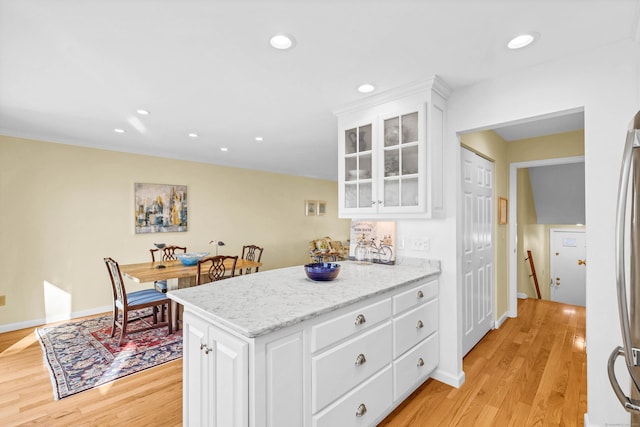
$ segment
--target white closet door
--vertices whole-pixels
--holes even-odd
[[[462,147],[461,165],[463,232],[463,255],[462,260],[463,278],[463,354],[467,354],[494,325],[493,289],[494,267],[493,231],[494,205],[494,167],[493,163]]]

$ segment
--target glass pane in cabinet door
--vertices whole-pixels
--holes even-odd
[[[418,154],[419,150],[417,144],[416,146],[406,147],[402,148],[402,175],[415,174],[419,173],[419,167],[418,165],[419,161]]]
[[[355,157],[347,157],[349,158],[345,158],[345,180],[348,181],[355,181],[357,177],[357,158]]]
[[[417,178],[409,178],[407,179],[403,179],[402,181],[401,202],[402,206],[417,206],[419,203],[418,180]]]
[[[384,150],[384,168],[385,172],[384,175],[385,177],[398,176],[400,171],[399,150],[395,149],[389,150]]]
[[[393,180],[384,180],[384,206],[389,207],[395,206],[399,206],[399,197],[400,193],[399,188],[399,181],[395,179]]]
[[[399,117],[394,118],[385,120],[384,123],[384,146],[386,147],[399,145]]]
[[[369,179],[372,177],[372,157],[370,153],[365,155],[360,155],[359,166],[357,173],[358,180]]]
[[[372,148],[372,126],[371,124],[364,126],[359,128],[359,147],[358,152],[370,151]]]
[[[369,181],[369,183],[363,183],[359,184],[359,198],[358,207],[364,208],[372,206],[372,185]]]
[[[357,184],[346,184],[345,189],[344,198],[345,196],[344,205],[347,208],[357,208]]]
[[[418,112],[408,114],[402,116],[402,144],[418,141]]]
[[[357,129],[350,129],[345,131],[345,154],[352,154],[357,152]]]

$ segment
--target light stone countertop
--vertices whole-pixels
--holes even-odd
[[[334,281],[316,282],[307,278],[302,265],[239,276],[221,281],[183,289],[171,290],[167,294],[171,299],[198,313],[211,321],[247,337],[252,338],[301,322],[411,283],[417,282],[440,273],[440,265],[439,261],[406,258],[401,264],[391,265],[372,264],[362,265],[349,261],[340,261],[341,271]]]

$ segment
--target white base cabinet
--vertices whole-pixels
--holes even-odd
[[[183,406],[185,426],[291,427],[368,426],[378,423],[429,377],[439,362],[438,311],[438,280],[433,278],[404,286],[369,299],[276,331],[252,338],[233,333],[198,309],[185,305]]]

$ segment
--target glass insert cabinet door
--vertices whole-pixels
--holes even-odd
[[[351,128],[345,130],[344,147],[344,172],[345,176],[344,181],[344,208],[371,208],[373,197],[373,125],[370,123],[364,125]]]
[[[421,140],[424,129],[420,124],[420,113],[416,111],[405,114],[389,117],[383,119],[383,173],[382,180],[384,199],[384,207],[388,208],[395,207],[417,207],[421,203],[420,196],[420,174],[424,173],[422,163],[420,159],[422,149],[423,151]]]

